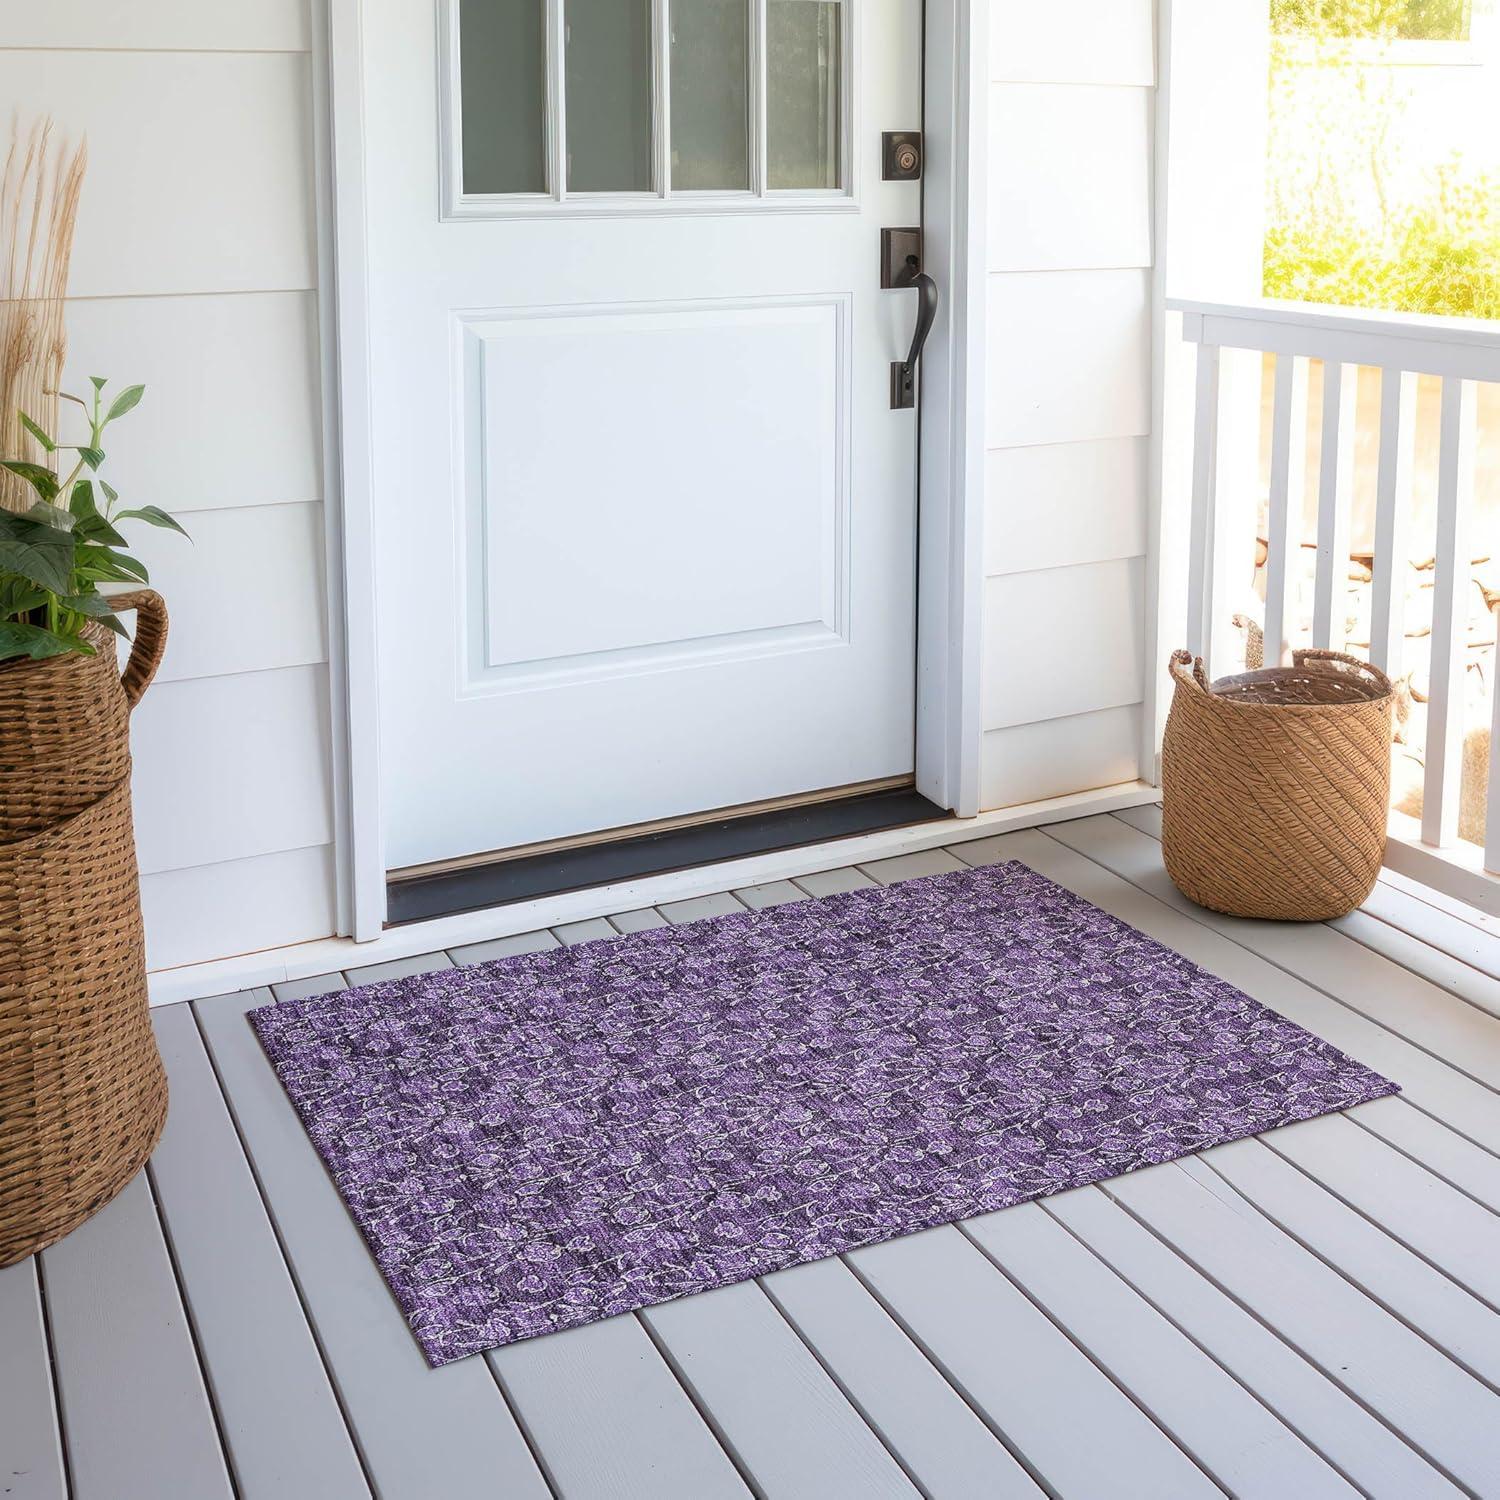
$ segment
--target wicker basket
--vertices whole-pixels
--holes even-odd
[[[0,1083],[0,1268],[58,1240],[102,1207],[131,1180],[154,1148],[166,1116],[166,1079],[148,1017],[144,952],[129,786],[128,714],[151,680],[165,644],[166,614],[159,595],[145,589],[116,599],[116,607],[139,613],[135,645],[123,680],[116,667],[112,635],[98,631],[98,654],[0,666]]]
[[[1389,800],[1392,686],[1384,674],[1355,658],[1327,651],[1295,651],[1293,667],[1268,669],[1208,682],[1201,661],[1180,650],[1170,660],[1175,689],[1163,745],[1163,842],[1166,867],[1177,888],[1199,905],[1236,916],[1311,921],[1343,915],[1368,897],[1382,865]]]

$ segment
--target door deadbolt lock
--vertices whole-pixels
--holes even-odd
[[[883,179],[890,181],[903,181],[920,180],[922,173],[922,134],[917,131],[892,131],[883,133]]]

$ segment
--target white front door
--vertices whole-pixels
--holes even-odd
[[[881,227],[919,225],[920,184],[882,180],[881,131],[920,126],[921,0],[365,0],[363,30],[383,787],[388,865],[398,868],[909,774],[913,767],[917,413],[891,409],[890,363],[906,355],[916,310],[913,292],[880,290]]]

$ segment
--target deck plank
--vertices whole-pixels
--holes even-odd
[[[1233,1192],[1215,1193],[1177,1164],[1146,1169],[1107,1181],[1104,1190],[1306,1356],[1330,1378],[1379,1415],[1437,1467],[1478,1495],[1500,1493],[1500,1398],[1264,1218],[1240,1204]]]
[[[49,1354],[35,1258],[31,1257],[0,1270],[0,1494],[11,1500],[65,1500],[67,1490]]]
[[[1329,1117],[1270,1134],[1266,1144],[1409,1249],[1493,1308],[1500,1308],[1500,1218],[1442,1182],[1431,1173],[1343,1118]]]
[[[606,918],[619,932],[626,933],[650,930],[670,925],[654,908],[641,908],[618,913],[612,913]]]
[[[1441,984],[1495,1014],[1500,1014],[1500,940],[1493,919],[1476,912],[1469,921],[1402,888],[1383,876],[1359,910],[1326,924],[1351,936],[1431,980]],[[1145,804],[1111,814],[1159,841],[1162,836],[1162,810],[1160,804]]]
[[[1225,916],[1194,905],[1174,887],[1161,862],[1160,846],[1153,838],[1117,819],[1107,816],[1059,826],[1048,832],[1059,842],[1122,874],[1152,895],[1328,995],[1493,1090],[1500,1086],[1500,1020],[1322,923],[1266,923]],[[1500,1125],[1500,1102],[1491,1094],[1490,1111]]]
[[[1416,1329],[1480,1379],[1500,1388],[1500,1315],[1350,1208],[1262,1142],[1243,1141],[1208,1152],[1203,1159],[1238,1192],[1279,1227],[1412,1328]]]
[[[890,1496],[910,1500],[918,1493],[898,1464],[756,1283],[749,1281],[643,1310],[640,1317],[740,1468],[768,1500],[877,1500]]]
[[[810,896],[819,898],[848,891],[873,887],[878,883],[856,867],[849,866],[820,871],[795,877],[793,883]]]
[[[1399,1437],[1272,1330],[1181,1257],[1173,1247],[1132,1216],[1099,1187],[1086,1187],[1044,1199],[1039,1205],[1105,1261],[1138,1292],[1294,1430],[1333,1467],[1368,1494],[1398,1500],[1436,1500],[1460,1492]]]
[[[343,972],[351,988],[448,969],[456,966],[447,953],[437,951],[351,968]]]
[[[1281,1421],[1042,1208],[1027,1203],[965,1224],[964,1231],[1122,1386],[1129,1390],[1163,1429],[1232,1495],[1352,1497],[1359,1493]]]
[[[560,1495],[581,1500],[714,1500],[748,1496],[750,1491],[634,1314],[508,1345],[487,1355]]]
[[[160,1500],[164,1496],[191,1496],[195,1500],[227,1500],[233,1493],[217,1429],[146,1175],[141,1173],[95,1217],[42,1253],[42,1272],[46,1289],[64,1435],[75,1500]]]
[[[594,918],[558,926],[551,930],[560,942],[566,946],[573,946],[597,940],[615,938],[621,934],[604,918]]]
[[[795,901],[808,899],[807,894],[790,880],[781,880],[755,886],[735,888],[732,894],[747,907],[758,910]]]
[[[1033,868],[1222,978],[1402,1085],[1408,1098],[1486,1147],[1500,1151],[1500,1114],[1494,1093],[1426,1052],[1230,939],[1207,920],[1212,914],[1196,909],[1190,914],[1159,892],[1156,874],[1170,886],[1161,865],[1159,845],[1116,821],[1114,826],[1129,842],[1122,844],[1112,838],[1086,855],[1050,836],[1033,831],[978,841],[964,849],[965,860],[977,863],[1020,857]],[[1076,841],[1082,822],[1065,826]]]
[[[447,955],[454,966],[461,967],[539,951],[546,951],[559,946],[559,939],[549,930],[541,929],[529,932],[462,946],[449,950]]]
[[[1220,1494],[1218,1486],[1043,1313],[957,1229],[948,1226],[852,1252],[845,1259],[937,1366],[1036,1475],[1056,1494],[1109,1497],[1113,1500],[1155,1500]]]
[[[152,1177],[242,1498],[303,1493],[323,1497],[368,1497],[370,1492],[297,1295],[188,1006],[176,1005],[154,1011],[155,1032],[168,1070],[172,1104],[163,1138],[151,1163]]]
[[[1438,984],[1466,1002],[1494,1016],[1500,1016],[1500,980],[1476,967],[1431,946],[1427,943],[1361,909],[1327,924],[1366,947]]]
[[[271,987],[274,999],[278,1003],[310,998],[339,991],[348,987],[342,972],[328,973],[275,983]]]
[[[1378,920],[1419,940],[1431,949],[1447,954],[1494,979],[1500,980],[1500,941],[1493,918],[1471,922],[1392,884],[1382,882],[1367,902],[1365,910]]]
[[[430,1369],[245,1018],[245,1012],[269,1000],[269,991],[257,991],[196,1002],[198,1018],[371,1477],[382,1500],[479,1497],[544,1497],[551,1493],[488,1367],[480,1357]]]
[[[1369,1103],[1349,1118],[1359,1127],[1370,1131],[1445,1182],[1494,1211],[1500,1212],[1500,1158],[1467,1140],[1440,1121],[1397,1098]]]
[[[864,1417],[901,1459],[924,1492],[938,1500],[965,1500],[978,1495],[1000,1500],[1035,1500],[1044,1493],[1016,1459],[837,1256],[776,1272],[762,1279],[762,1287]]]
[[[657,909],[666,920],[674,925],[685,924],[713,917],[731,915],[742,915],[747,909],[726,891],[664,904]]]
[[[881,885],[889,885],[924,876],[946,873],[964,869],[964,864],[944,848],[934,848],[861,863],[858,867],[863,873]]]

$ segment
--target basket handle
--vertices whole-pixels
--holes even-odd
[[[1349,654],[1321,648],[1302,648],[1293,651],[1293,661],[1297,666],[1308,660],[1325,660],[1339,662],[1375,679],[1388,694],[1394,688],[1387,674],[1371,663]]]
[[[1201,657],[1194,657],[1188,650],[1178,649],[1172,653],[1169,659],[1169,671],[1176,681],[1184,686],[1195,687],[1206,693],[1210,691],[1210,685]]]
[[[143,588],[110,597],[109,603],[115,611],[136,610],[136,627],[130,657],[121,676],[128,706],[131,710],[137,705],[156,674],[164,654],[168,632],[168,615],[164,600],[155,590]]]

